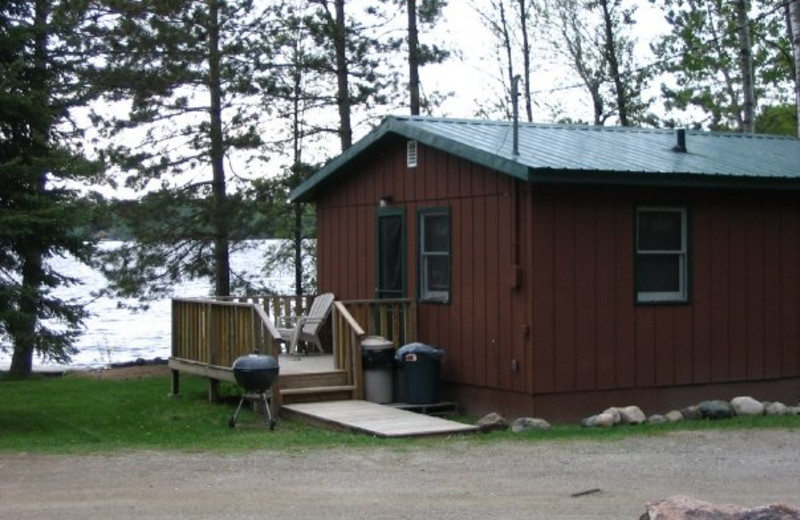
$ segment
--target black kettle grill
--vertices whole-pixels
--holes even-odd
[[[236,419],[248,394],[258,394],[264,405],[266,412],[266,420],[271,430],[275,428],[276,422],[271,413],[271,387],[279,375],[279,364],[276,358],[272,356],[256,354],[251,354],[235,359],[232,368],[235,380],[245,391],[233,416],[229,418],[228,424],[232,429],[236,424]]]

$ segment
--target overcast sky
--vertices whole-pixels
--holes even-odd
[[[457,95],[442,106],[442,116],[473,118],[477,104],[498,93],[501,88],[497,79],[500,72],[495,52],[496,41],[488,28],[476,11],[476,7],[488,9],[490,4],[489,0],[450,0],[445,12],[445,19],[437,26],[434,38],[450,48],[460,50],[462,58],[453,58],[445,64],[423,68],[422,74],[423,88],[428,90],[453,91]],[[553,56],[540,52],[534,58],[533,90],[537,92],[538,101],[546,103],[559,103],[575,118],[591,120],[592,116],[591,106],[584,101],[586,94],[582,88],[563,89],[577,83],[578,79],[573,75]],[[667,29],[662,12],[647,2],[637,2],[635,35],[639,42],[638,57],[642,65],[651,62],[652,58],[648,45],[653,38]],[[552,122],[552,114],[543,107],[534,113],[534,120],[538,122]]]

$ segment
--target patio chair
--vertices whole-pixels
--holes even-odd
[[[330,313],[334,300],[334,293],[324,293],[315,297],[310,308],[306,314],[295,318],[289,318],[294,322],[294,326],[290,327],[276,327],[282,339],[287,346],[287,353],[294,355],[298,354],[300,343],[304,343],[307,349],[309,344],[313,344],[320,353],[324,352],[319,335],[321,328]]]

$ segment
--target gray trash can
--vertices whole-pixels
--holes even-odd
[[[439,392],[441,363],[444,356],[444,349],[421,343],[412,343],[399,348],[395,354],[395,359],[400,368],[401,386],[403,390],[403,402],[410,404],[432,404],[439,401]]]
[[[368,401],[381,404],[391,403],[393,391],[393,361],[394,351],[392,342],[380,336],[368,336],[361,342],[362,352],[362,363],[364,378],[364,398]]]

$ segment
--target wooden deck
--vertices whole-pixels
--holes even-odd
[[[282,354],[278,358],[280,367],[279,376],[285,376],[324,373],[334,371],[333,355],[320,355],[294,356]],[[235,383],[231,367],[219,367],[206,364],[176,359],[170,359],[169,364],[172,368],[205,377],[210,377]]]
[[[412,412],[389,406],[357,400],[286,404],[281,409],[281,414],[289,417],[296,416],[308,422],[326,427],[343,430],[350,430],[385,438],[443,435],[474,432],[478,428],[474,426]]]
[[[311,355],[296,357],[280,354],[285,342],[275,326],[281,316],[297,316],[305,314],[310,300],[306,295],[229,298],[175,298],[172,305],[173,319],[172,351],[168,362],[172,372],[172,395],[180,395],[180,373],[187,373],[207,378],[209,382],[209,401],[219,400],[219,385],[221,381],[236,382],[231,366],[238,357],[256,351],[278,357],[280,368],[278,378],[271,390],[273,412],[325,427],[360,432],[381,437],[401,437],[450,434],[474,431],[476,427],[399,409],[403,405],[387,406],[359,400],[364,396],[361,344],[366,337],[375,335],[385,338],[395,347],[416,340],[416,304],[411,299],[334,302],[331,313],[331,336],[327,350],[333,355]],[[454,403],[438,403],[446,407],[437,410],[443,412]]]

